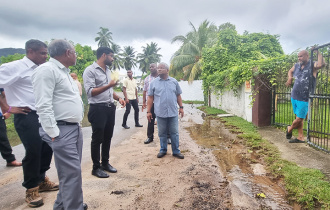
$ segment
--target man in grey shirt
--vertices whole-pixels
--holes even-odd
[[[101,47],[97,49],[97,61],[86,68],[83,74],[84,85],[90,106],[88,114],[88,119],[92,126],[91,156],[93,163],[92,175],[93,175],[99,178],[108,178],[109,176],[105,171],[112,173],[116,173],[117,171],[109,162],[111,139],[113,135],[115,120],[116,107],[113,100],[117,100],[124,106],[126,105],[125,101],[118,96],[113,90],[113,86],[117,85],[117,81],[111,80],[110,71],[107,66],[112,64],[114,53],[109,47]],[[102,157],[100,157],[100,146],[102,149]],[[100,160],[101,158],[102,165],[100,165]]]
[[[157,66],[157,70],[159,77],[155,78],[150,84],[150,87],[148,91],[147,110],[147,118],[150,123],[153,117],[151,111],[153,105],[154,103],[154,107],[155,113],[157,117],[158,133],[160,140],[160,151],[156,157],[161,158],[166,155],[167,151],[167,133],[169,132],[171,139],[172,155],[177,158],[184,159],[184,156],[180,153],[179,146],[178,118],[178,114],[177,103],[179,106],[179,115],[183,116],[184,114],[181,95],[182,91],[177,81],[173,78],[168,75],[169,71],[169,66],[165,63],[161,63]]]
[[[42,140],[48,143],[52,148],[54,153],[55,163],[60,183],[59,190],[53,209],[87,209],[87,205],[83,203],[82,181],[81,170],[81,163],[83,142],[83,138],[81,128],[79,124],[83,117],[83,104],[79,92],[78,87],[71,77],[68,67],[76,64],[76,53],[74,47],[68,42],[64,40],[53,40],[48,47],[50,57],[49,61],[35,69],[32,76],[32,80],[35,98],[35,104],[41,125],[39,132]]]

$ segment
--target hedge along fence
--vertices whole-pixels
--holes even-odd
[[[246,62],[239,64],[241,65],[233,66],[224,70],[215,71],[211,73],[207,71],[203,72],[203,88],[206,93],[212,88],[212,90],[221,92],[231,90],[236,93],[246,81],[251,81],[252,87],[254,84],[254,78],[261,74],[266,75],[270,82],[273,86],[281,83],[285,83],[287,78],[287,73],[289,70],[297,60],[296,52],[290,55],[286,55],[274,58],[267,59],[253,60]]]

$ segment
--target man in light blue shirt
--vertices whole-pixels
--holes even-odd
[[[160,140],[160,151],[156,157],[161,158],[165,156],[167,152],[167,132],[169,131],[172,142],[171,146],[172,148],[172,155],[183,160],[184,156],[180,153],[179,146],[178,118],[178,112],[177,103],[179,106],[179,115],[183,116],[184,114],[181,95],[182,91],[177,81],[173,78],[168,75],[169,71],[169,66],[165,63],[160,63],[157,68],[157,70],[159,77],[155,78],[150,84],[150,87],[148,91],[147,110],[147,116],[149,123],[152,119],[151,107],[154,104],[155,113],[157,117],[158,133]]]

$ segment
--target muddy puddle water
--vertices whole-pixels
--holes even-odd
[[[190,126],[186,128],[190,133],[191,137],[196,140],[199,145],[212,150],[219,164],[221,172],[230,184],[231,193],[234,209],[293,209],[293,207],[289,205],[285,197],[286,196],[285,191],[281,185],[277,180],[273,180],[267,173],[266,169],[259,159],[257,154],[247,149],[244,140],[237,138],[235,134],[226,129],[219,119],[214,118],[204,117],[202,124],[200,120],[196,123],[195,121],[201,117],[193,117],[193,112],[188,112],[194,122]]]

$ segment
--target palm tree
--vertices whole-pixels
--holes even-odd
[[[98,47],[109,47],[110,49],[110,45],[112,44],[112,32],[110,32],[108,28],[106,28],[100,27],[100,31],[97,33],[99,36],[95,38],[95,42],[98,42]]]
[[[139,65],[139,69],[142,71],[142,75],[148,71],[149,67],[150,64],[153,63],[160,62],[160,57],[163,55],[158,54],[158,51],[162,48],[158,48],[157,43],[151,42],[150,45],[148,43],[146,47],[143,46],[142,49],[143,52],[138,54],[137,57]]]
[[[122,59],[121,55],[121,51],[122,51],[120,46],[114,43],[112,43],[111,48],[114,52],[114,61],[112,62],[112,66],[110,68],[111,70],[115,70],[117,69],[119,70],[124,67],[123,57]]]
[[[177,42],[181,42],[182,44],[179,49],[179,50],[175,52],[171,59],[170,72],[171,76],[176,76],[183,73],[185,79],[191,82],[199,77],[201,73],[201,63],[202,51],[203,47],[210,46],[216,43],[216,37],[218,29],[215,25],[206,20],[205,19],[196,30],[195,26],[190,22],[192,29],[186,36],[180,35],[176,36],[172,39],[172,43]]]
[[[121,56],[123,60],[124,67],[126,70],[130,70],[133,68],[131,67],[136,67],[136,62],[137,62],[135,58],[135,53],[137,52],[135,52],[133,47],[129,46],[125,46],[124,49],[123,54],[122,52]]]

